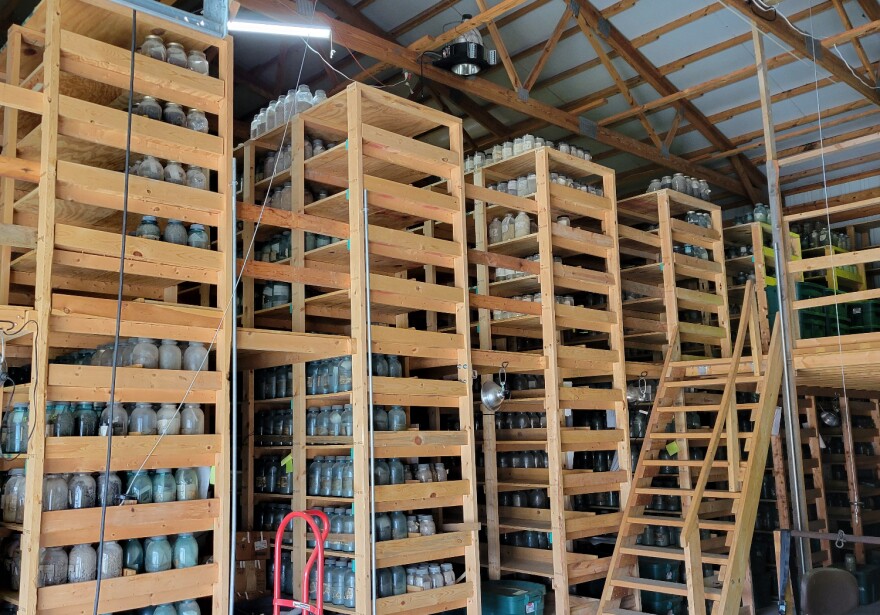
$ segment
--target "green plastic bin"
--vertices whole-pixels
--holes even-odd
[[[655,615],[684,615],[684,598],[681,596],[677,596],[665,594],[659,594],[659,598],[655,600],[650,598],[646,598],[646,594],[652,594],[652,592],[646,592],[642,591],[642,610],[646,613],[651,613]]]
[[[544,611],[544,598],[546,591],[545,586],[532,582],[513,580],[483,581],[481,594],[482,600],[482,614],[487,615],[524,615],[528,614],[543,615]]]
[[[857,329],[857,332],[873,332],[880,331],[880,301],[863,301],[861,302],[853,302],[847,304],[847,315],[850,321],[851,332]]]

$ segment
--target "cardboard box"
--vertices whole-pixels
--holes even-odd
[[[268,562],[261,560],[254,560],[250,561],[237,561],[234,579],[234,587],[236,592],[241,593],[250,593],[265,592],[267,589],[267,574]]]
[[[268,532],[263,532],[253,531],[251,532],[238,532],[236,535],[236,544],[235,557],[237,561],[259,560],[272,558],[272,553],[269,544],[274,535]]]

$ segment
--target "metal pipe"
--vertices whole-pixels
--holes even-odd
[[[236,543],[237,521],[235,504],[237,488],[238,425],[238,393],[237,328],[237,313],[233,313],[232,322],[231,361],[231,396],[233,407],[231,414],[231,471],[230,493],[233,499],[230,507],[231,525],[229,587],[228,614],[233,615],[235,598],[234,582],[236,567]],[[233,157],[232,164],[230,195],[233,219],[236,220],[236,161]],[[235,312],[235,296],[237,292],[236,281],[236,268],[232,266],[230,275],[232,279],[231,291],[233,296],[229,299]],[[234,255],[236,248],[236,234],[231,231],[230,236],[230,249]]]
[[[371,536],[370,540],[372,597],[370,598],[372,614],[377,615],[376,604],[377,591],[376,562],[375,489],[374,473],[375,469],[375,461],[374,452],[375,448],[373,419],[373,379],[372,356],[371,312],[370,297],[371,293],[370,274],[369,234],[367,190],[363,190],[363,199],[364,242],[363,243],[365,268],[365,312],[366,346],[363,350],[367,355],[368,377],[368,404],[369,414],[367,418],[369,439],[370,483],[370,502],[369,506],[371,525]]]

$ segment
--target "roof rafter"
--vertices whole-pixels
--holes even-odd
[[[851,72],[844,62],[835,54],[825,50],[827,39],[819,41],[809,36],[805,36],[790,26],[785,20],[779,19],[768,21],[759,17],[754,14],[745,0],[720,0],[726,5],[745,15],[764,34],[773,36],[791,48],[798,56],[814,62],[842,82],[847,84],[873,103],[880,104],[880,93],[865,84]]]
[[[432,66],[420,66],[418,52],[401,46],[334,19],[318,11],[315,15],[315,20],[331,28],[335,39],[353,50],[362,52],[378,60],[415,72],[422,70],[427,78],[533,117],[539,118],[569,131],[584,134],[604,144],[663,166],[706,179],[714,184],[737,194],[745,194],[741,184],[729,177],[675,156],[665,156],[657,149],[618,132],[597,126],[585,118],[538,101],[533,98],[522,100],[515,92],[480,77],[464,80],[449,72],[436,69]],[[279,0],[242,0],[242,5],[262,14],[282,20],[297,16],[295,9],[290,3]]]
[[[666,77],[662,75],[654,64],[643,54],[587,0],[572,0],[573,6],[577,6],[576,18],[579,24],[599,32],[603,39],[638,73],[662,96],[673,94],[680,90]],[[680,107],[687,120],[693,125],[715,146],[722,151],[731,149],[733,145],[730,141],[694,104],[687,100],[681,100]],[[749,197],[754,202],[760,201],[766,180],[763,175],[746,156],[736,155],[730,159]]]
[[[571,17],[571,10],[566,6],[555,28],[546,42],[536,63],[530,72],[523,86],[526,91],[531,91],[544,67],[558,44],[566,28]]]
[[[852,42],[854,48],[858,56],[863,68],[869,79],[877,81],[876,77],[872,72],[871,63],[860,40],[856,37]],[[832,0],[845,30],[850,30],[854,28],[851,21],[844,5],[843,0]]]
[[[485,23],[486,28],[488,29],[496,48],[497,53],[501,59],[511,84],[516,89],[522,88],[522,83],[502,37],[498,28],[493,18]],[[488,11],[485,0],[475,0],[482,14]]]

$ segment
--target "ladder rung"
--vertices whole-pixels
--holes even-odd
[[[688,596],[688,589],[686,584],[627,576],[611,577],[609,581],[612,585],[616,586],[682,596]],[[704,587],[704,593],[706,598],[712,600],[720,600],[721,596],[721,589],[712,587]],[[702,581],[702,577],[698,580]]]
[[[691,387],[698,388],[710,386],[723,386],[727,384],[727,377],[721,378],[690,379],[682,380],[666,381],[666,387],[681,388],[686,388]],[[736,377],[735,384],[759,383],[764,377],[751,375],[741,374]]]
[[[647,438],[659,440],[695,439],[711,439],[712,435],[712,431],[687,431],[685,432],[653,432],[649,434]],[[726,433],[719,434],[721,439],[726,438]]]
[[[666,460],[658,459],[656,460],[643,460],[639,462],[642,465],[653,467],[660,467],[664,466],[677,467],[683,467],[700,468],[704,465],[704,460]],[[711,468],[728,468],[728,463],[724,461],[716,461],[711,462]]]
[[[672,547],[663,547],[638,545],[630,547],[621,547],[620,552],[627,554],[632,555],[653,557],[680,561],[684,561],[685,557],[684,549]],[[728,555],[715,553],[701,553],[701,560],[706,563],[716,565],[725,565],[728,561]]]
[[[656,408],[659,413],[670,413],[693,412],[716,412],[720,410],[720,405],[716,404],[716,405],[683,406],[660,406]]]
[[[637,494],[646,495],[664,495],[686,497],[692,496],[696,491],[692,489],[680,489],[664,487],[637,487],[635,490]],[[741,492],[734,492],[719,490],[704,490],[704,497],[709,498],[724,499],[722,498],[733,499],[737,499],[741,496]]]
[[[684,527],[685,522],[685,518],[668,516],[664,517],[656,516],[634,515],[629,515],[625,519],[633,524],[644,525]],[[698,523],[699,529],[706,529],[716,531],[732,531],[735,527],[735,522],[729,521],[707,520],[701,519]]]

